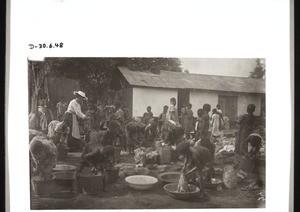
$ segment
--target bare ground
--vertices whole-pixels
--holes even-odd
[[[40,198],[35,198],[34,195],[31,199],[31,209],[161,209],[184,208],[256,208],[265,207],[264,201],[259,201],[259,192],[264,191],[264,188],[252,191],[250,190],[241,190],[242,187],[252,182],[251,174],[248,180],[239,183],[239,186],[235,189],[227,189],[223,186],[223,190],[212,190],[206,189],[205,192],[204,198],[198,198],[186,201],[173,199],[173,198],[167,195],[163,188],[163,184],[161,182],[157,183],[154,187],[149,190],[144,191],[140,191],[129,188],[123,177],[119,178],[116,184],[107,185],[107,191],[96,196],[92,196],[85,194],[80,194],[74,198],[68,199]],[[78,156],[71,155],[66,162],[77,166],[79,160]],[[127,162],[132,162],[132,157],[128,156],[123,156],[120,160]],[[152,173],[149,174],[154,176],[158,173]]]

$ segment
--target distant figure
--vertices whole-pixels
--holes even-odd
[[[96,126],[96,113],[93,107],[93,105],[90,101],[87,105],[87,111],[85,112],[87,117],[90,118],[84,122],[84,131],[86,132],[91,129],[96,129],[95,124]]]
[[[192,104],[188,103],[186,108],[183,108],[181,111],[182,115],[184,119],[183,122],[183,126],[185,131],[185,135],[188,140],[190,137],[190,132],[194,131],[193,130],[193,125],[194,119],[193,112],[191,108],[192,108]]]
[[[95,125],[97,126],[95,126],[98,131],[100,128],[101,122],[102,124],[105,120],[106,121],[105,107],[104,106],[101,102],[97,102],[100,104],[97,104],[96,117],[96,123]]]
[[[202,117],[204,113],[203,109],[198,109],[197,114],[198,115],[195,126],[195,141],[198,141],[202,136],[202,130],[201,132],[204,122],[203,124],[203,120]]]
[[[174,121],[172,122],[179,123],[178,112],[177,108],[175,107],[176,105],[176,100],[174,97],[170,99],[170,103],[169,110],[167,116],[167,120]]]
[[[57,119],[60,121],[62,121],[63,116],[65,112],[66,111],[68,106],[66,102],[64,101],[63,97],[60,97],[60,101],[58,102],[56,106],[57,110]]]
[[[49,124],[54,118],[51,110],[48,108],[45,100],[40,100],[39,103],[38,109],[40,116],[40,126],[41,130],[45,133],[47,132],[47,128]]]
[[[151,111],[152,107],[151,109],[151,106],[148,106],[147,108],[147,112],[144,113],[142,118],[142,122],[147,125],[148,123],[149,125],[149,121],[152,117],[153,119],[153,113]]]
[[[209,104],[204,104],[203,107],[203,113],[202,117],[203,123],[202,128],[200,130],[201,135],[202,135],[207,132],[208,132],[210,124],[209,117],[209,113],[211,109],[211,105]]]
[[[154,142],[158,139],[158,118],[153,118],[149,120],[149,124],[146,126],[145,131],[145,139],[146,145],[150,147],[154,147],[155,146]]]
[[[219,104],[217,106],[216,104],[216,109],[219,115],[222,115],[222,111]]]
[[[221,133],[219,129],[220,121],[220,117],[217,111],[218,110],[214,108],[212,111],[213,114],[212,115],[211,126],[212,124],[212,136],[216,138],[220,137]]]
[[[219,116],[220,122],[219,126],[219,130],[222,130],[223,129],[224,121],[223,117],[223,113],[221,109],[219,103],[217,106],[216,104],[216,109]]]
[[[166,104],[163,108],[163,112],[159,115],[159,121],[158,119],[159,123],[159,132],[161,132],[161,130],[163,123],[167,120],[167,116],[168,108],[169,108]]]
[[[107,104],[104,109],[105,111],[105,116],[106,120],[109,120],[109,117],[114,114],[115,110],[116,110],[114,104],[113,106],[112,101],[113,100],[109,99],[107,100]]]
[[[123,130],[125,127],[125,121],[124,112],[121,106],[121,102],[117,101],[115,104],[115,108],[116,112],[115,111],[114,115],[116,118],[116,119],[121,126]]]
[[[230,129],[230,125],[229,121],[230,121],[228,117],[227,116],[223,116],[223,127],[225,130],[229,130]]]
[[[236,139],[235,148],[235,152],[239,154],[243,154],[241,147],[242,144],[245,140],[253,131],[255,127],[255,123],[256,119],[255,115],[253,114],[255,110],[255,105],[253,104],[249,104],[247,107],[247,114],[241,115],[236,122],[238,126],[238,131]]]

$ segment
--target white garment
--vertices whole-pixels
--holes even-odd
[[[74,114],[72,114],[72,121],[73,119],[72,126],[72,137],[77,138],[75,139],[79,139],[81,138],[80,136],[79,125],[78,127],[77,116]]]
[[[67,112],[74,114],[75,114],[79,117],[81,118],[85,118],[86,116],[83,112],[82,114],[81,105],[75,100],[77,99],[73,99],[72,102],[71,100],[68,106]]]
[[[78,124],[77,120],[77,116],[81,118],[85,118],[86,116],[81,110],[81,105],[75,100],[77,99],[74,99],[69,103],[68,108],[66,112],[68,112],[72,114],[72,137],[77,138],[75,139],[80,139],[80,133]]]
[[[217,137],[220,136],[221,132],[219,130],[220,119],[218,114],[213,114],[212,117],[212,135]]]

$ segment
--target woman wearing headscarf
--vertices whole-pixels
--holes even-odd
[[[58,152],[57,149],[61,140],[61,136],[63,132],[62,127],[62,123],[53,123],[53,126],[55,125],[55,127],[51,127],[49,129],[48,135],[52,136],[51,137],[44,135],[41,134],[34,136],[30,142],[29,147],[30,153],[33,161],[34,169],[33,167],[34,176],[40,180],[47,180],[51,179],[51,174],[52,170],[55,166],[57,159]]]

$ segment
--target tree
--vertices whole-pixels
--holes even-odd
[[[39,122],[38,105],[39,93],[41,89],[44,82],[45,78],[50,71],[49,68],[49,63],[46,62],[28,61],[28,67],[29,75],[28,73],[29,79],[29,93],[31,97],[30,102],[29,125],[30,129],[34,129],[38,130],[39,128]]]
[[[174,58],[46,58],[46,62],[48,65],[52,75],[60,77],[64,77],[73,78],[79,79],[81,86],[86,93],[90,96],[95,96],[108,91],[108,88],[111,82],[113,75],[116,70],[117,66],[122,66],[127,67],[134,71],[148,71],[157,74],[162,70],[181,72],[181,64],[180,59]]]
[[[250,76],[248,77],[253,78],[264,78],[265,76],[265,69],[264,60],[260,59],[256,59],[256,66],[252,72],[250,72]]]

